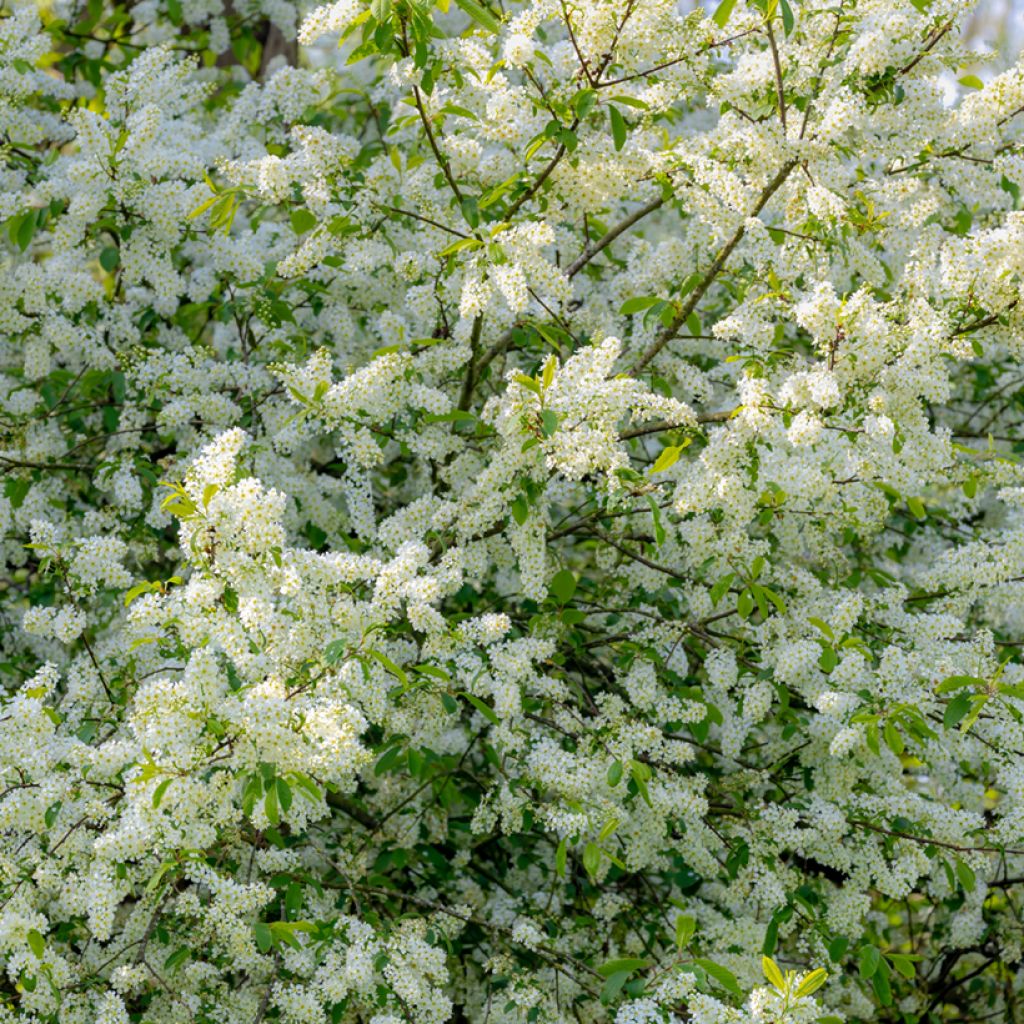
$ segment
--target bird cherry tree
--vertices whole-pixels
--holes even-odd
[[[844,1024],[1024,1021],[1024,148],[1024,62],[988,71],[960,39],[973,3],[957,0],[339,0],[317,7],[267,0],[4,0],[0,15],[0,1024]]]

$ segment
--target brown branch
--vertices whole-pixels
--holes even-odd
[[[440,150],[422,102],[419,87],[414,84],[413,89],[414,101],[426,133],[429,145],[442,172],[458,202],[462,204],[463,196],[453,175],[448,162]]]
[[[629,373],[635,374],[643,370],[678,333],[680,328],[695,309],[723,268],[731,254],[747,232],[745,219],[721,249],[704,275],[691,292],[684,304],[672,321],[630,368]],[[795,159],[787,160],[761,192],[749,217],[757,217],[797,164]]]
[[[952,18],[939,29],[935,32],[922,51],[906,65],[900,69],[900,74],[907,74],[919,63],[950,30],[955,22]]]
[[[775,72],[777,95],[778,112],[784,133],[787,127],[787,115],[784,91],[782,67],[771,21],[769,20],[766,25]]]
[[[1024,855],[1024,849],[960,845],[924,836],[919,836],[886,828],[860,819],[848,819],[848,823],[852,826],[897,838],[911,841],[924,845],[930,845],[963,853],[986,853]]]
[[[660,197],[649,202],[635,211],[601,237],[598,241],[586,248],[577,259],[570,264],[566,271],[566,275],[571,279],[605,248],[625,232],[649,214],[664,205],[664,199]]]

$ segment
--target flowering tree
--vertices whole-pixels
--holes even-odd
[[[278,0],[9,0],[0,6],[0,555],[0,1020],[79,1024],[506,1024],[1024,1021],[1024,301],[1023,62],[982,85],[959,35],[972,5],[961,0],[725,0],[706,9],[674,0],[341,0],[311,10]]]

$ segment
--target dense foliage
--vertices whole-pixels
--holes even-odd
[[[513,1024],[775,1024],[1024,1021],[1024,211],[1024,61],[982,81],[959,38],[972,4],[957,0],[651,0],[341,0],[314,9],[278,0],[6,0],[0,17],[0,1020],[96,1024]]]

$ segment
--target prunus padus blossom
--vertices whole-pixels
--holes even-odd
[[[974,4],[951,0],[359,0],[300,5],[277,0],[4,0],[0,8],[0,1024],[838,1024],[1024,1021],[1024,149],[1024,62],[969,52],[961,32]]]

